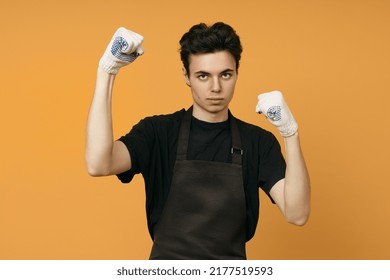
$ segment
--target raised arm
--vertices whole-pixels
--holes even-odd
[[[281,93],[277,91],[272,92],[259,95],[258,99],[259,101],[256,110],[259,113],[263,113],[272,124],[276,126],[281,134],[284,138],[284,142],[286,153],[286,163],[287,165],[285,178],[276,183],[272,188],[270,194],[288,222],[297,225],[303,225],[306,223],[310,213],[310,179],[301,149],[298,132],[298,127]]]
[[[121,173],[131,168],[131,159],[126,147],[122,142],[113,140],[112,113],[112,94],[115,77],[120,68],[133,62],[137,57],[143,53],[142,43],[144,38],[140,35],[122,27],[116,31],[105,52],[99,62],[97,74],[95,90],[88,117],[86,136],[86,144],[85,155],[87,170],[91,176],[104,176]]]

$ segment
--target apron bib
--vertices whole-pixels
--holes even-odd
[[[194,160],[187,160],[187,152],[192,112],[192,106],[185,114],[182,121],[179,134],[177,154],[170,191],[161,216],[154,230],[154,242],[151,253],[150,259],[246,259],[245,245],[246,215],[246,209],[242,170],[242,155],[241,142],[237,125],[235,118],[229,114],[232,137],[232,163],[228,163]]]

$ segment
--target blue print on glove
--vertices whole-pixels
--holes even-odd
[[[137,58],[138,54],[136,53],[126,54],[122,53],[122,49],[124,52],[128,47],[129,45],[127,41],[122,37],[116,37],[112,45],[111,52],[115,57],[123,61],[131,62],[133,61]]]
[[[281,107],[279,106],[273,106],[269,108],[266,115],[268,116],[266,117],[274,121],[278,121],[281,120]]]

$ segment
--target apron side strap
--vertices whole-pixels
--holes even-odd
[[[187,152],[189,139],[190,131],[190,126],[192,114],[192,105],[184,114],[180,127],[178,139],[178,143],[176,159],[179,160],[186,160],[187,158]]]
[[[243,152],[241,140],[236,118],[229,111],[230,125],[230,127],[232,135],[232,145],[231,149],[232,159],[232,163],[235,164],[242,165],[242,159],[244,151]]]

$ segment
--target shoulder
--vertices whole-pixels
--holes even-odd
[[[142,123],[146,123],[164,125],[169,125],[176,122],[180,122],[185,113],[185,109],[182,109],[173,113],[168,114],[164,114],[149,116],[141,120]]]
[[[275,135],[271,132],[260,127],[246,122],[239,119],[237,119],[237,123],[240,133],[242,142],[244,147],[257,154],[262,155],[268,154],[270,150],[280,150],[280,145]]]
[[[169,129],[174,128],[180,124],[181,120],[184,115],[186,109],[182,109],[173,113],[156,115],[146,117],[139,122],[136,126],[136,128],[144,130],[156,130]]]
[[[275,137],[271,132],[264,129],[258,126],[246,122],[236,118],[238,127],[241,133],[241,135],[257,138],[259,141],[260,139],[267,140],[271,140],[275,138]]]

